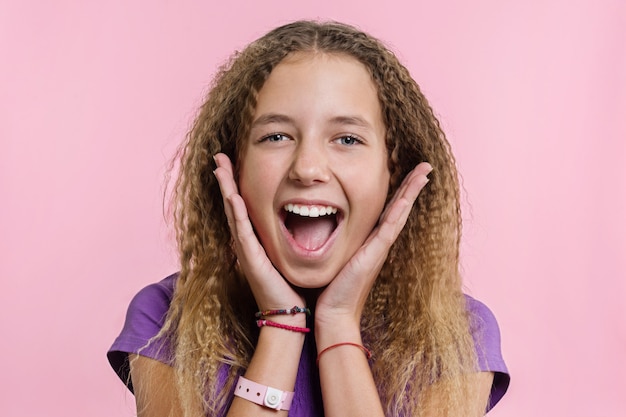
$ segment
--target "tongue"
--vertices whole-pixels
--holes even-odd
[[[308,250],[315,250],[321,247],[328,239],[335,227],[335,221],[333,216],[328,216],[313,218],[297,216],[290,216],[289,223],[289,229],[298,245]]]

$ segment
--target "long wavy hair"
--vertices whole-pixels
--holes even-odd
[[[350,56],[362,63],[369,72],[377,89],[386,128],[386,143],[390,173],[389,196],[393,195],[408,172],[423,160],[434,166],[428,186],[419,195],[406,224],[392,248],[367,301],[362,320],[363,341],[375,352],[372,370],[386,414],[390,416],[419,416],[421,410],[435,407],[443,413],[465,415],[485,407],[478,399],[468,377],[476,370],[475,346],[470,331],[459,271],[459,246],[461,223],[457,172],[449,144],[429,104],[408,71],[380,41],[350,26],[334,22],[326,23],[299,21],[276,28],[235,54],[218,72],[190,131],[177,156],[180,172],[174,187],[171,207],[176,227],[181,267],[165,325],[157,337],[167,337],[171,347],[180,399],[186,415],[219,415],[227,410],[230,393],[237,376],[248,366],[258,332],[252,319],[256,305],[246,280],[239,270],[218,184],[213,174],[215,168],[212,155],[223,151],[236,165],[248,135],[258,94],[273,69],[290,54],[311,52]],[[217,383],[225,378],[225,385]]]

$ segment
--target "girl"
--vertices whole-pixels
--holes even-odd
[[[459,188],[453,155],[430,106],[407,71],[380,42],[350,26],[334,23],[295,22],[275,29],[234,56],[219,72],[179,155],[181,168],[175,189],[174,211],[182,271],[142,290],[131,303],[124,329],[108,353],[112,365],[136,396],[138,416],[479,416],[496,404],[508,387],[508,374],[500,353],[498,326],[488,308],[462,293],[458,266],[460,230]]]

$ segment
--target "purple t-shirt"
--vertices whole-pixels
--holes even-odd
[[[107,353],[109,362],[124,383],[130,383],[128,360],[128,353],[136,353],[166,363],[170,357],[167,344],[160,346],[156,343],[147,344],[149,340],[159,332],[162,326],[171,301],[177,274],[174,274],[159,282],[145,287],[134,297],[129,306],[124,327]],[[468,310],[471,316],[471,331],[477,346],[477,353],[480,370],[494,372],[494,377],[488,409],[492,408],[500,400],[507,390],[510,379],[507,369],[501,354],[499,327],[493,314],[484,304],[466,295]],[[313,336],[307,335],[300,360],[296,381],[294,398],[289,413],[289,417],[323,416],[323,407],[318,372],[315,362],[317,353]],[[218,383],[223,384],[227,373],[223,372]]]

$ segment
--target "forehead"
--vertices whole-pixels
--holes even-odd
[[[355,57],[349,54],[340,52],[304,51],[300,51],[289,54],[274,67],[269,76],[267,81],[271,78],[276,78],[296,68],[310,68],[318,65],[322,67],[328,67],[336,70],[339,69],[343,72],[359,73],[363,77],[359,80],[369,82],[374,88],[374,83],[369,71],[364,64]]]
[[[376,114],[380,113],[381,105],[376,86],[368,69],[357,59],[347,54],[339,53],[307,52],[299,52],[286,56],[273,70],[258,93],[255,114],[262,112],[267,105],[293,110],[293,103],[307,103],[326,106],[329,111],[341,111],[341,106],[362,110],[373,110]]]

